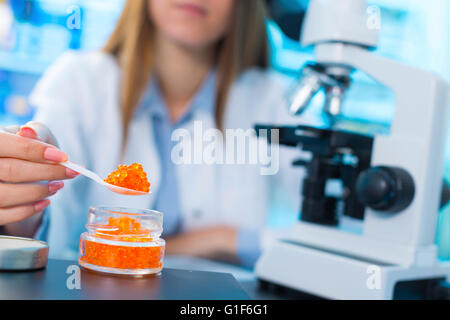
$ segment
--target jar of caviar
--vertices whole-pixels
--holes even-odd
[[[162,269],[165,247],[165,241],[161,239],[163,216],[160,212],[142,209],[95,207],[90,207],[89,212],[87,226],[87,232],[81,233],[79,251],[79,263],[82,267],[102,272],[124,275],[142,275],[159,273]]]

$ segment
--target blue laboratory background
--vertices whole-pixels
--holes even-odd
[[[27,103],[27,96],[44,70],[61,54],[67,49],[90,50],[101,48],[114,26],[123,6],[124,0],[0,0],[0,126],[25,123],[33,116],[33,108]],[[378,7],[381,13],[381,24],[378,54],[402,61],[421,68],[434,71],[450,81],[450,41],[448,34],[450,30],[450,0],[369,0],[369,4]],[[345,104],[345,116],[363,123],[368,122],[375,123],[388,127],[393,115],[394,97],[390,91],[373,82],[365,74],[357,73]],[[273,22],[268,21],[267,27],[272,49],[271,59],[273,67],[293,77],[302,65],[313,58],[311,48],[302,48],[298,42],[287,38]],[[442,259],[450,259],[450,208],[444,208],[441,213],[437,241],[439,245],[439,254]],[[283,226],[293,223],[297,217],[283,215],[283,203],[274,206],[270,221],[273,226]],[[450,145],[446,147],[446,162],[444,176],[450,178]],[[315,100],[313,111],[319,109],[323,97],[319,95]],[[309,0],[293,0],[305,8]],[[75,24],[80,21],[79,29]]]

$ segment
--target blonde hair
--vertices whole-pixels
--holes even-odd
[[[154,26],[148,14],[148,0],[127,0],[122,14],[114,31],[103,49],[104,52],[111,54],[117,59],[122,71],[121,90],[121,108],[123,124],[124,143],[126,140],[128,128],[134,112],[149,81],[153,62],[152,57],[152,39],[154,32]],[[222,128],[227,96],[233,82],[240,73],[249,68],[254,67],[266,68],[268,64],[268,45],[265,24],[265,5],[263,0],[236,0],[236,5],[230,30],[218,43],[216,60],[217,68],[217,91],[215,111],[215,116],[217,127]]]

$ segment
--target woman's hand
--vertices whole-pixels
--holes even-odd
[[[166,239],[166,253],[170,255],[184,255],[202,257],[212,259],[225,260],[231,262],[237,262],[236,254],[237,250],[237,232],[235,228],[226,226],[217,226],[188,232]]]
[[[74,178],[78,174],[59,165],[58,162],[68,161],[67,155],[49,143],[55,143],[53,136],[47,128],[41,124],[33,122],[21,128],[12,128],[0,130],[0,226],[16,223],[27,219],[42,212],[51,202],[47,199],[65,186],[61,180]]]

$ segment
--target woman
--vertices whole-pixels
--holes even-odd
[[[268,213],[275,197],[281,195],[285,212],[296,212],[300,177],[289,168],[292,156],[282,149],[280,156],[280,170],[273,176],[261,176],[259,166],[236,164],[189,164],[177,165],[171,160],[174,144],[170,135],[177,129],[183,129],[195,136],[200,123],[202,131],[210,128],[250,130],[256,122],[269,123],[290,121],[282,104],[285,81],[280,77],[266,71],[268,64],[263,1],[218,0],[202,1],[180,0],[128,0],[117,26],[102,53],[67,53],[48,70],[33,92],[30,100],[38,109],[35,121],[21,128],[17,134],[0,133],[0,179],[6,182],[0,184],[0,225],[4,226],[4,233],[45,238],[49,241],[53,257],[74,259],[77,255],[79,235],[83,231],[89,206],[101,205],[158,209],[164,213],[164,236],[167,241],[167,253],[226,259],[249,266],[253,265],[269,232],[265,227]],[[129,197],[117,195],[80,177],[65,185],[58,180],[75,178],[76,174],[56,164],[69,158],[104,176],[115,169],[118,164],[140,162],[149,174],[152,192],[151,197]],[[39,142],[54,143],[57,137],[61,150]],[[35,184],[40,181],[54,182]]]

